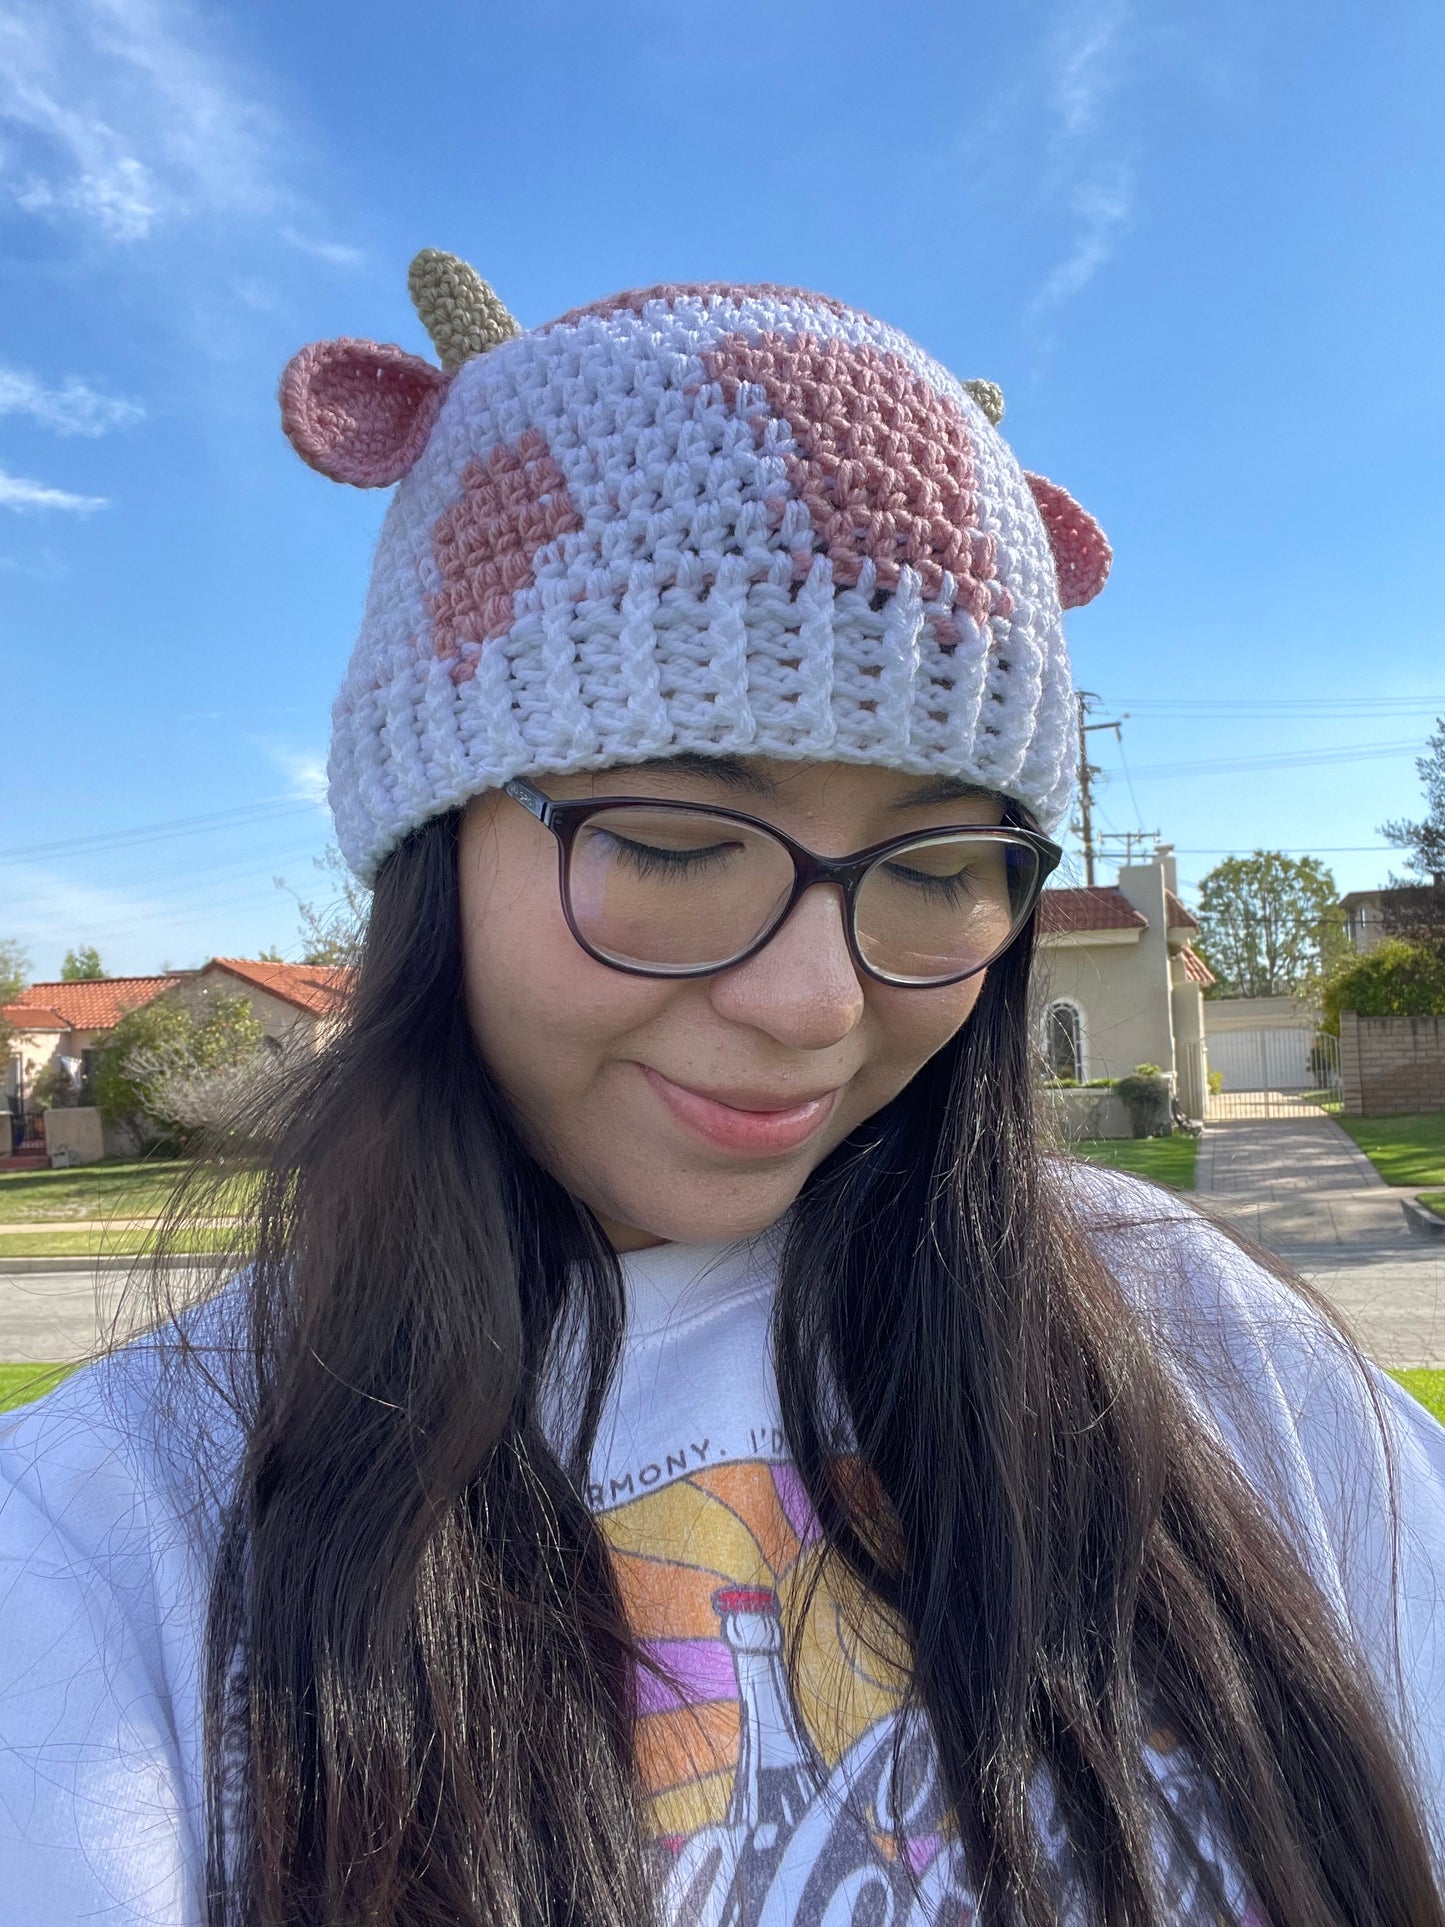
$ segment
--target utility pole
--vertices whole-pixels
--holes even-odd
[[[1123,861],[1127,864],[1133,862],[1135,845],[1139,846],[1141,852],[1147,852],[1151,845],[1158,845],[1161,837],[1161,831],[1134,830],[1119,832],[1102,832],[1098,838],[1099,855],[1103,857],[1113,855],[1104,847],[1111,842],[1124,844]]]
[[[1075,697],[1077,709],[1078,743],[1078,775],[1080,798],[1080,818],[1087,887],[1094,887],[1096,849],[1092,825],[1092,782],[1103,771],[1088,761],[1087,735],[1097,731],[1113,731],[1118,739],[1120,732],[1120,722],[1092,723],[1087,721],[1091,704],[1100,700],[1094,692],[1077,691]]]

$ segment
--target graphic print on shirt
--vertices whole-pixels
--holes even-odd
[[[923,1718],[912,1714],[897,1746],[905,1648],[881,1607],[860,1615],[856,1596],[842,1597],[832,1561],[820,1567],[822,1535],[793,1465],[759,1458],[702,1465],[661,1485],[638,1496],[612,1505],[593,1487],[630,1620],[656,1672],[639,1677],[639,1762],[648,1799],[664,1927],[963,1927],[975,1917],[961,1851],[949,1836],[935,1749]],[[1185,1823],[1211,1831],[1196,1786],[1162,1733],[1154,1766]],[[1045,1801],[1036,1811],[1054,1862],[1061,1921],[1081,1919],[1066,1903],[1068,1847],[1062,1826]],[[1188,1903],[1199,1898],[1191,1869],[1161,1848],[1179,1919],[1214,1920]],[[1240,1888],[1227,1922],[1263,1927]],[[796,1701],[790,1691],[784,1651],[796,1640]]]

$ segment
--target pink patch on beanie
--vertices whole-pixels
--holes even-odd
[[[362,487],[389,487],[409,471],[425,447],[451,378],[429,363],[395,346],[348,338],[313,343],[294,356],[283,373],[279,389],[284,433],[305,462],[330,478]]]
[[[1063,488],[1041,476],[1025,471],[1024,478],[1032,493],[1045,526],[1055,562],[1061,608],[1079,607],[1091,601],[1105,585],[1112,562],[1112,548],[1098,523]]]
[[[432,528],[432,546],[443,586],[426,597],[436,655],[455,664],[453,674],[460,682],[474,672],[471,664],[462,661],[463,644],[480,644],[506,633],[514,618],[516,592],[533,583],[536,555],[549,543],[584,526],[562,475],[540,430],[529,428],[513,443],[500,443],[487,455],[468,462],[459,477],[463,498],[438,516]]]
[[[757,337],[727,336],[701,357],[731,405],[743,384],[762,387],[771,412],[789,425],[797,451],[782,457],[789,480],[808,509],[811,523],[840,583],[857,584],[865,560],[872,560],[880,590],[894,589],[905,565],[917,571],[926,598],[939,595],[945,570],[957,583],[957,604],[981,626],[1011,605],[998,576],[994,538],[980,528],[977,483],[968,423],[961,409],[922,380],[901,357],[871,345],[768,332]]]

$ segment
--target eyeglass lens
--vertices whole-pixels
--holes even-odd
[[[792,892],[795,871],[788,850],[766,832],[724,817],[627,804],[591,816],[580,826],[571,848],[568,886],[573,921],[585,944],[607,960],[667,972],[720,967],[743,955],[778,921]],[[932,832],[879,858],[864,875],[855,897],[857,949],[870,968],[897,981],[921,983],[952,978],[986,965],[1002,950],[1032,903],[1039,858],[1029,844],[959,832]]]

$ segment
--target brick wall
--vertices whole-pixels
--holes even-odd
[[[1341,1012],[1340,1057],[1344,1113],[1354,1115],[1391,1115],[1422,1112],[1445,1108],[1445,1017],[1362,1017],[1352,1011]]]

